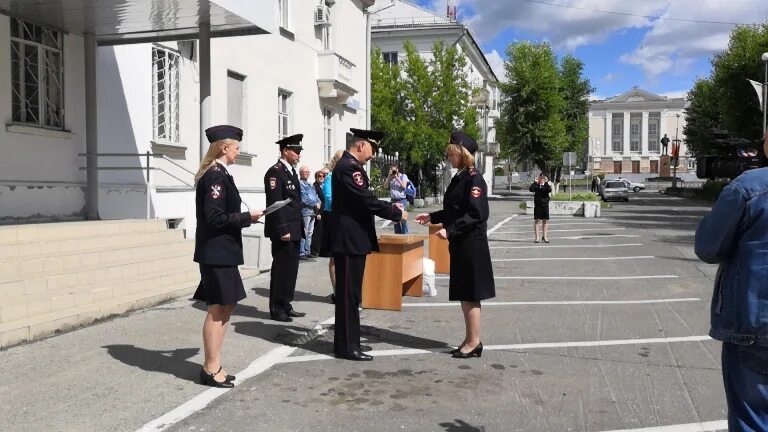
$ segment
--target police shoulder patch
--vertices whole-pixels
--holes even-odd
[[[482,190],[480,187],[474,186],[476,187],[472,187],[471,192],[472,197],[477,198],[479,198],[482,194]]]
[[[274,190],[276,188],[277,180],[275,177],[270,177],[269,179],[269,183],[270,189]]]
[[[362,187],[364,184],[362,173],[363,172],[357,171],[355,171],[352,175],[353,180],[357,186]]]
[[[211,186],[210,196],[214,199],[218,199],[221,195],[222,187],[220,184],[215,184]]]

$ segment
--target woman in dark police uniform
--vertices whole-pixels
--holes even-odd
[[[465,322],[465,338],[458,348],[452,351],[454,358],[480,357],[483,349],[480,334],[481,301],[495,297],[495,287],[487,236],[487,223],[489,212],[486,182],[474,166],[474,154],[478,147],[476,141],[462,132],[454,132],[446,149],[446,157],[453,167],[459,170],[450,183],[444,195],[443,210],[417,215],[416,222],[423,224],[431,223],[438,224],[442,223],[444,228],[437,232],[438,237],[449,240],[450,267],[449,300],[460,301]]]
[[[241,198],[233,179],[226,167],[234,162],[239,153],[242,130],[232,126],[221,125],[206,129],[206,136],[211,144],[196,175],[196,211],[197,223],[194,261],[200,264],[201,281],[193,297],[208,304],[208,312],[203,325],[204,364],[200,372],[200,383],[215,387],[233,387],[235,378],[224,371],[220,361],[220,352],[230,317],[237,303],[247,297],[237,266],[244,263],[243,257],[241,229],[249,226],[260,218],[263,212],[258,210],[241,213]]]

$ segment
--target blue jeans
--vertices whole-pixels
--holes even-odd
[[[723,343],[722,356],[722,370],[728,407],[728,428],[730,432],[764,431],[768,430],[768,347],[742,346],[729,343]]]
[[[309,216],[303,216],[304,226],[304,238],[301,239],[299,250],[299,256],[306,256],[310,255],[312,236],[314,231],[315,215]]]
[[[393,222],[394,228],[396,234],[407,234],[410,232],[409,231],[406,220],[402,220],[401,222]],[[408,205],[408,200],[403,200],[405,201],[395,201],[395,203],[399,203],[403,205],[403,209],[406,209]]]

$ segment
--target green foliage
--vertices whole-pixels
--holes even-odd
[[[526,202],[520,202],[518,207],[523,210],[526,210],[527,207]]]
[[[599,201],[600,199],[598,195],[594,193],[588,192],[580,192],[571,194],[570,201]],[[551,198],[552,201],[569,201],[569,193],[558,193],[552,195]]]
[[[375,51],[371,63],[372,128],[387,131],[386,146],[388,153],[399,152],[401,160],[406,166],[417,166],[426,171],[432,170],[440,162],[451,131],[456,127],[463,128],[465,132],[477,139],[479,134],[477,109],[468,105],[473,90],[466,73],[467,58],[454,46],[446,47],[438,41],[433,46],[434,55],[432,61],[426,62],[409,40],[404,45],[405,55],[399,66],[390,66],[383,61],[380,49]]]
[[[690,106],[687,110],[687,124],[683,130],[687,139],[687,144],[692,154],[704,155],[711,152],[712,128],[724,129],[734,136],[749,139],[759,139],[762,135],[762,115],[757,96],[752,86],[746,79],[762,82],[764,78],[764,64],[761,59],[761,55],[768,50],[768,23],[758,25],[738,26],[731,32],[728,48],[715,56],[712,60],[712,72],[709,78],[697,81],[689,94]]]
[[[574,151],[581,155],[588,136],[588,96],[593,90],[588,80],[583,77],[583,62],[567,54],[558,65],[556,55],[548,43],[517,42],[506,48],[507,60],[504,64],[507,80],[500,85],[503,100],[501,117],[497,124],[497,134],[503,156],[509,155],[519,162],[533,162],[544,172],[555,172],[562,164],[562,152]]]

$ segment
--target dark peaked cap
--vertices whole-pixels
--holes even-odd
[[[474,155],[478,148],[478,144],[473,138],[461,131],[453,131],[450,137],[450,143],[460,145],[466,149],[470,154]]]
[[[303,134],[296,134],[294,135],[288,136],[280,140],[276,141],[276,144],[279,144],[281,151],[283,148],[287,148],[301,151],[304,148],[300,145],[303,138]]]
[[[377,147],[381,147],[380,140],[385,136],[385,132],[373,130],[369,130],[353,128],[350,128],[350,132],[352,133],[354,137],[361,138],[369,141],[373,143]]]
[[[209,128],[205,130],[206,136],[210,143],[225,139],[233,139],[238,141],[242,141],[243,131],[239,128],[234,126],[226,125],[217,125]]]

